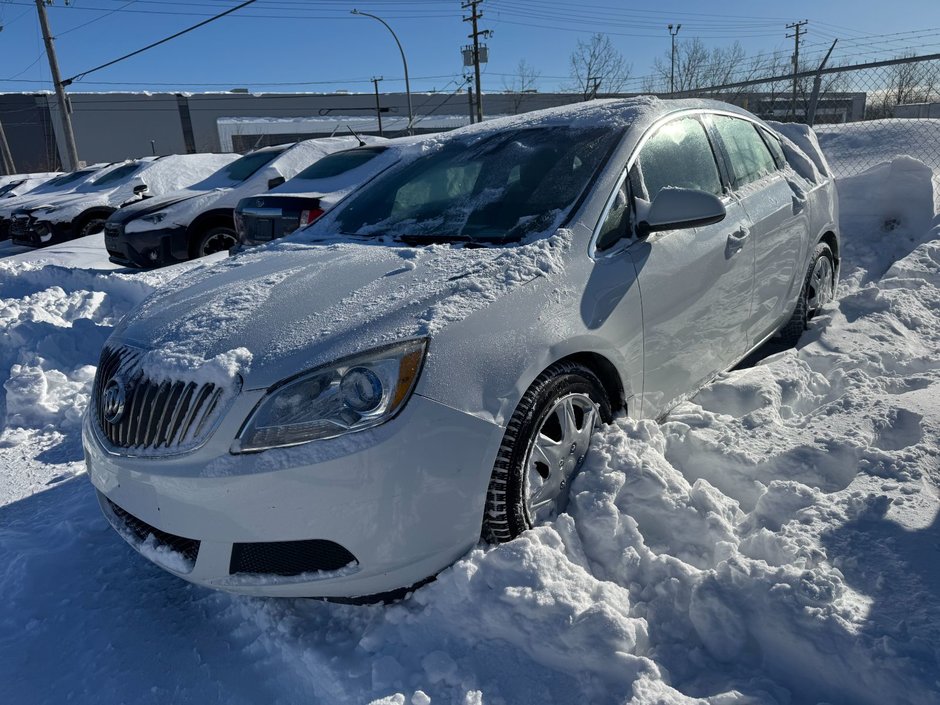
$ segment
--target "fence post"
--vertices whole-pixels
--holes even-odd
[[[814,77],[813,87],[807,114],[807,124],[812,127],[815,122],[815,118],[821,86],[821,80],[822,72],[839,39],[835,39],[819,66]]]

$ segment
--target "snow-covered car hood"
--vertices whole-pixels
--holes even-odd
[[[223,189],[201,190],[186,188],[159,197],[149,198],[127,205],[111,216],[112,222],[126,223],[142,216],[169,209],[173,219],[180,215],[190,213],[194,208],[201,209],[210,205],[231,189]],[[198,199],[198,205],[188,204],[195,199]],[[178,209],[174,207],[185,202]]]
[[[353,242],[316,245],[281,244],[235,257],[210,267],[203,267],[173,281],[173,286],[156,292],[118,326],[113,338],[147,349],[158,350],[191,370],[211,361],[238,359],[245,388],[264,388],[295,374],[327,362],[397,340],[435,334],[456,321],[462,320],[543,274],[558,270],[571,239],[566,230],[525,245],[485,248],[470,248],[436,245],[420,248]]]

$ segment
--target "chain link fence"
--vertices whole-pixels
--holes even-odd
[[[800,122],[813,125],[824,149],[828,146],[837,147],[840,154],[851,155],[832,165],[838,176],[854,175],[897,155],[912,154],[940,172],[940,54],[923,57],[907,57],[846,67],[832,67],[767,78],[756,78],[674,93],[676,97],[714,98],[738,105],[767,120]]]

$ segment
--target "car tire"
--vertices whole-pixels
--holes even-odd
[[[238,243],[238,239],[237,234],[233,228],[225,226],[217,226],[204,231],[196,242],[192,253],[194,258],[202,257],[219,252],[227,251],[233,247]]]
[[[589,449],[592,433],[598,421],[609,422],[612,418],[611,404],[601,381],[591,369],[577,362],[563,361],[553,365],[539,375],[526,392],[509,421],[492,473],[486,500],[482,536],[489,543],[500,543],[512,540],[522,532],[564,510],[571,480],[580,468]]]
[[[102,230],[105,226],[106,218],[97,217],[93,217],[82,225],[79,233],[79,237],[86,237]]]
[[[815,316],[822,307],[834,298],[836,285],[834,257],[830,248],[826,243],[819,243],[814,250],[795,309],[790,319],[778,333],[784,344],[791,346],[796,344],[806,329],[809,320]]]

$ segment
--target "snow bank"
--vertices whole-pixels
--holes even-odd
[[[866,169],[899,156],[906,155],[916,156],[933,168],[940,171],[940,151],[937,146],[940,142],[940,120],[918,119],[886,119],[880,120],[828,125],[819,125],[814,128],[820,143],[830,162],[836,177],[857,174]]]

